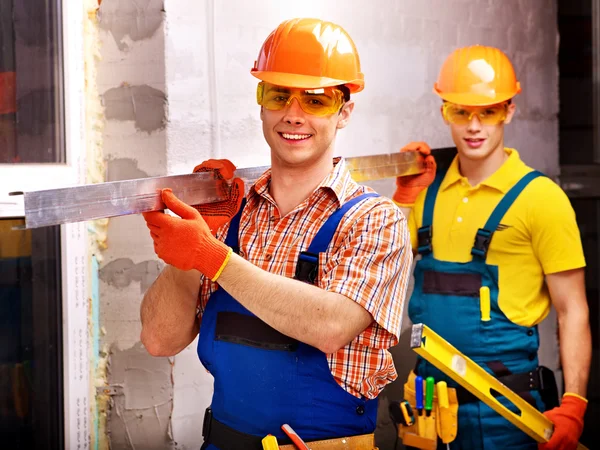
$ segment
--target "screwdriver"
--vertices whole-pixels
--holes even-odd
[[[425,436],[431,438],[435,438],[436,433],[435,430],[435,423],[431,415],[433,404],[434,389],[435,385],[434,379],[431,375],[426,378],[425,405],[426,418],[425,421]]]
[[[434,378],[430,376],[426,378],[426,389],[425,402],[425,406],[426,416],[430,417],[433,404],[434,379]]]
[[[417,430],[419,436],[424,436],[424,424],[422,416],[423,408],[423,380],[422,376],[416,376],[415,381],[415,394],[416,400],[415,398],[416,408],[418,413],[417,420]]]

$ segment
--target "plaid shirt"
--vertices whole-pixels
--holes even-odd
[[[397,375],[389,348],[397,344],[399,339],[403,309],[413,259],[406,219],[390,199],[382,196],[367,199],[351,209],[339,225],[328,251],[319,257],[319,273],[315,284],[325,290],[341,294],[363,306],[376,319],[370,326],[345,347],[334,353],[326,355],[331,372],[337,383],[348,392],[357,397],[375,398],[387,384],[396,379]],[[306,250],[322,225],[333,211],[349,199],[374,190],[357,184],[344,167],[343,160],[336,158],[334,169],[306,200],[282,218],[269,191],[271,177],[270,170],[263,174],[250,189],[240,223],[240,255],[257,266],[271,273],[293,278],[300,251]],[[211,294],[215,291],[216,283],[203,279],[199,296],[199,313],[202,313]],[[224,241],[228,229],[226,224],[216,236]]]

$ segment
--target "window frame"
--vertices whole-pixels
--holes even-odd
[[[57,9],[57,16],[61,22],[58,29],[59,37],[58,57],[62,64],[56,64],[58,87],[57,98],[62,100],[62,113],[57,122],[63,129],[66,163],[25,164],[0,164],[0,218],[24,218],[23,196],[9,196],[8,192],[17,191],[23,192],[72,186],[84,184],[86,179],[86,128],[84,50],[85,3],[55,0]],[[86,222],[60,225],[60,284],[62,307],[62,385],[59,390],[63,393],[63,418],[64,448],[81,450],[91,448],[90,411],[91,399],[90,370],[91,350],[88,326],[88,300],[91,296],[89,289],[90,260]]]

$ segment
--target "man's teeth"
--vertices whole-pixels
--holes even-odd
[[[292,134],[282,133],[282,136],[286,139],[290,139],[297,140],[309,138],[312,135],[308,134],[306,135]]]

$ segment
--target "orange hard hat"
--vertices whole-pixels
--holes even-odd
[[[364,76],[360,69],[360,62],[357,50],[351,38],[343,28],[333,23],[311,18],[297,18],[282,22],[266,39],[250,73],[257,78],[266,82],[282,86],[307,89],[342,85],[346,85],[353,94],[364,89]]]
[[[492,47],[477,45],[457,49],[451,53],[442,65],[437,81],[434,86],[434,92],[446,101],[467,106],[485,106],[500,103],[513,97],[521,91],[520,84],[517,80],[513,66],[507,56],[499,49]]]

